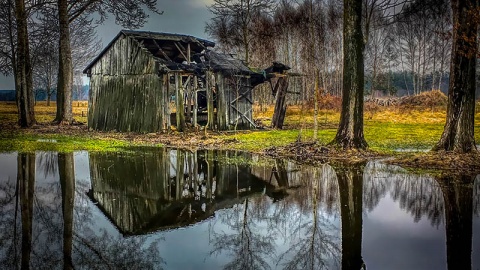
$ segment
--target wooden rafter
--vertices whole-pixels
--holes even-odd
[[[172,61],[165,52],[160,46],[155,39],[152,39],[157,48],[162,54],[165,58],[167,60],[171,62]]]
[[[174,44],[180,53],[187,62],[189,60],[183,51],[186,51],[184,47],[180,44],[178,42],[174,42]]]

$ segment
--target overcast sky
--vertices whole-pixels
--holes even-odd
[[[206,6],[212,4],[214,0],[162,0],[157,3],[158,9],[164,12],[163,15],[149,13],[150,17],[146,25],[138,30],[186,34],[206,39],[210,38],[204,33],[205,23],[212,17]],[[97,27],[98,36],[101,40],[104,46],[108,44],[118,33],[123,28],[115,23],[115,19],[110,17],[104,24]],[[13,78],[7,78],[0,74],[0,90],[14,89],[14,85]]]

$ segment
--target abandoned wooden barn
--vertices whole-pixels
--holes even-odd
[[[252,88],[268,79],[265,72],[253,72],[243,62],[228,55],[211,51],[215,44],[213,42],[186,35],[122,30],[84,70],[90,79],[90,87],[88,121],[88,127],[97,130],[108,130],[146,132],[156,132],[168,130],[173,123],[179,131],[183,131],[189,122],[193,127],[202,120],[212,129],[226,130],[236,128],[255,128],[252,116]]]

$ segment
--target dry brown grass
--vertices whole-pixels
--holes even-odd
[[[50,106],[47,106],[46,101],[38,101],[34,108],[35,112],[35,116],[38,123],[49,123],[53,121],[55,117],[56,111],[56,102],[51,102]],[[2,124],[11,123],[15,123],[18,117],[17,113],[16,102],[0,102],[0,121]],[[87,122],[88,101],[74,101],[72,108],[74,119],[78,122],[83,123]]]
[[[426,108],[441,107],[445,107],[448,101],[448,97],[439,90],[433,90],[429,91],[423,92],[418,95],[411,96],[407,96],[400,99],[400,106],[409,107],[419,107]]]

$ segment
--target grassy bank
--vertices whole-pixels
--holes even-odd
[[[191,148],[195,147],[236,149],[257,152],[273,146],[277,147],[284,146],[296,141],[300,137],[302,141],[311,141],[313,137],[313,110],[291,105],[288,109],[283,130],[272,130],[268,129],[251,131],[225,132],[219,133],[210,131],[206,139],[201,131],[187,133],[151,134],[141,134],[87,131],[86,123],[87,102],[74,102],[73,110],[76,121],[84,125],[63,126],[59,127],[51,124],[55,115],[55,102],[49,107],[43,102],[39,102],[35,108],[38,125],[29,129],[20,129],[14,124],[17,118],[15,104],[2,102],[0,106],[0,151],[28,151],[41,150],[64,151],[84,150],[99,151],[117,151],[129,146],[148,145],[168,145]],[[427,109],[419,108],[388,107],[369,106],[365,113],[365,136],[371,150],[391,154],[399,150],[422,150],[431,148],[440,138],[445,120],[446,109],[441,106]],[[325,145],[332,140],[336,132],[340,114],[338,110],[330,109],[322,109],[319,114],[319,121],[318,142]],[[263,111],[255,107],[254,117],[268,127],[274,109],[270,107]],[[475,140],[480,143],[480,111],[478,107],[475,119]]]

